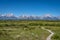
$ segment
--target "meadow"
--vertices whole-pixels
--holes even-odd
[[[60,21],[54,21],[50,20],[52,21],[46,20],[47,21],[43,20],[0,20],[0,40],[46,40],[46,39],[50,33],[47,31],[41,29],[41,27],[45,27],[46,29],[50,29],[51,30],[55,33],[52,37],[51,39],[54,40],[60,40]]]

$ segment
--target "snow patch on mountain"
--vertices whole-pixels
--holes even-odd
[[[5,16],[9,17],[14,16],[11,12],[10,14],[6,14]]]
[[[52,17],[52,15],[50,14],[45,14],[44,17]]]

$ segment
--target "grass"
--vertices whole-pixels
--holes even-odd
[[[46,31],[41,29],[41,27],[45,27],[46,29],[50,29],[51,30],[55,33],[53,37],[52,36],[52,40],[60,40],[60,21],[41,21],[43,20],[39,21],[40,20],[36,21],[38,20],[34,21],[36,20],[32,21],[22,20],[24,21],[20,20],[22,21],[17,20],[19,21],[10,21],[12,20],[8,21],[9,20],[5,21],[0,21],[0,40],[46,40],[47,37],[50,33]]]
[[[47,27],[46,25],[46,28],[51,30],[55,33],[53,37],[52,36],[52,40],[60,40],[60,26],[55,26],[51,27],[49,26]]]
[[[11,28],[7,27],[9,28],[0,28],[3,30],[0,30],[0,35],[1,33],[0,40],[9,40],[7,39],[12,40],[45,40],[48,35],[44,35],[46,34],[49,33],[45,31],[40,28],[38,28],[38,27],[34,29],[22,28]],[[7,29],[8,29],[8,30],[7,31]]]

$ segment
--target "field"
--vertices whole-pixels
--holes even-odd
[[[53,35],[51,39],[54,40],[60,40],[60,21],[50,21],[46,20],[48,21],[40,20],[31,20],[33,21],[29,20],[16,20],[18,21],[14,20],[16,21],[11,20],[7,20],[3,21],[1,19],[0,24],[0,40],[46,40],[46,39],[49,35],[50,33],[49,32],[42,29],[41,28],[41,27],[45,27],[44,28],[52,30],[55,34]]]

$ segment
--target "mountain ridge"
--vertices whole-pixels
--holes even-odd
[[[25,16],[21,15],[23,16],[18,16],[18,17],[12,14],[7,14],[5,15],[0,15],[0,20],[60,20],[60,16],[58,17],[53,16],[49,14],[41,16],[29,16],[23,15]]]

